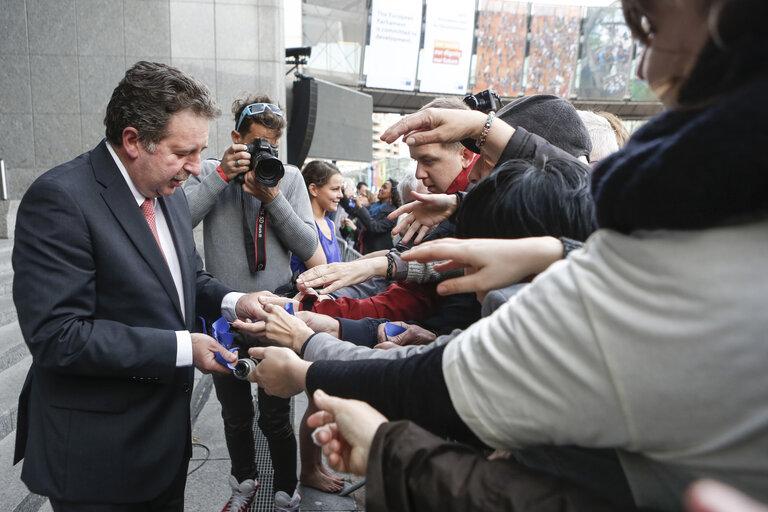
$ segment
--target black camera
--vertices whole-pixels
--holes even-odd
[[[255,138],[252,143],[247,145],[247,152],[251,155],[248,172],[254,172],[254,176],[256,181],[267,187],[275,187],[283,177],[285,172],[283,164],[277,157],[277,149],[270,144],[268,140],[260,138]],[[244,183],[244,173],[240,173],[233,179],[240,184]]]
[[[244,358],[238,360],[233,371],[235,377],[240,380],[248,380],[248,375],[256,368],[257,363],[259,362],[251,358]]]
[[[476,94],[466,96],[463,101],[470,109],[480,111],[486,114],[498,111],[502,106],[502,102],[499,96],[491,88]],[[478,148],[475,139],[468,138],[461,141],[462,145],[474,153],[480,153],[480,148]]]
[[[502,102],[500,97],[491,88],[476,94],[466,96],[462,101],[473,110],[477,110],[487,114],[492,111],[497,112],[502,106]]]

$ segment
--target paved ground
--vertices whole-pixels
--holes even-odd
[[[193,427],[193,457],[190,463],[190,474],[187,481],[185,510],[189,512],[201,512],[220,511],[230,494],[227,478],[230,469],[220,413],[220,406],[213,391],[210,387],[209,395],[202,406]],[[361,511],[364,498],[364,487],[348,497],[324,493],[308,488],[300,488],[303,499],[301,511]],[[251,512],[272,511],[272,471],[265,439],[258,432],[256,437],[257,453],[257,460],[260,476],[260,488],[257,500],[251,508]],[[294,427],[296,432],[306,406],[306,396],[302,394],[294,398]],[[198,372],[196,385],[202,390],[208,388],[209,384],[201,380]],[[193,413],[196,406],[193,402]]]

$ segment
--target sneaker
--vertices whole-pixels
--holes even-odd
[[[234,476],[229,475],[229,483],[232,489],[232,494],[229,500],[221,512],[246,512],[254,499],[258,488],[258,483],[252,479],[247,479],[239,484]]]
[[[278,491],[275,495],[274,501],[275,505],[275,512],[298,512],[301,501],[301,497],[296,489],[291,497],[286,493],[282,491]]]

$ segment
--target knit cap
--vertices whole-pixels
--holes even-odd
[[[527,131],[540,136],[553,145],[565,151],[575,157],[587,156],[591,153],[592,145],[588,131],[573,105],[565,99],[552,95],[530,95],[515,100],[502,107],[497,113],[497,117],[514,127],[521,127]]]

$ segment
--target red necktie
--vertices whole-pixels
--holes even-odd
[[[156,224],[154,205],[154,199],[145,199],[141,206],[142,211],[149,226],[165,259],[165,257],[159,237]]]

